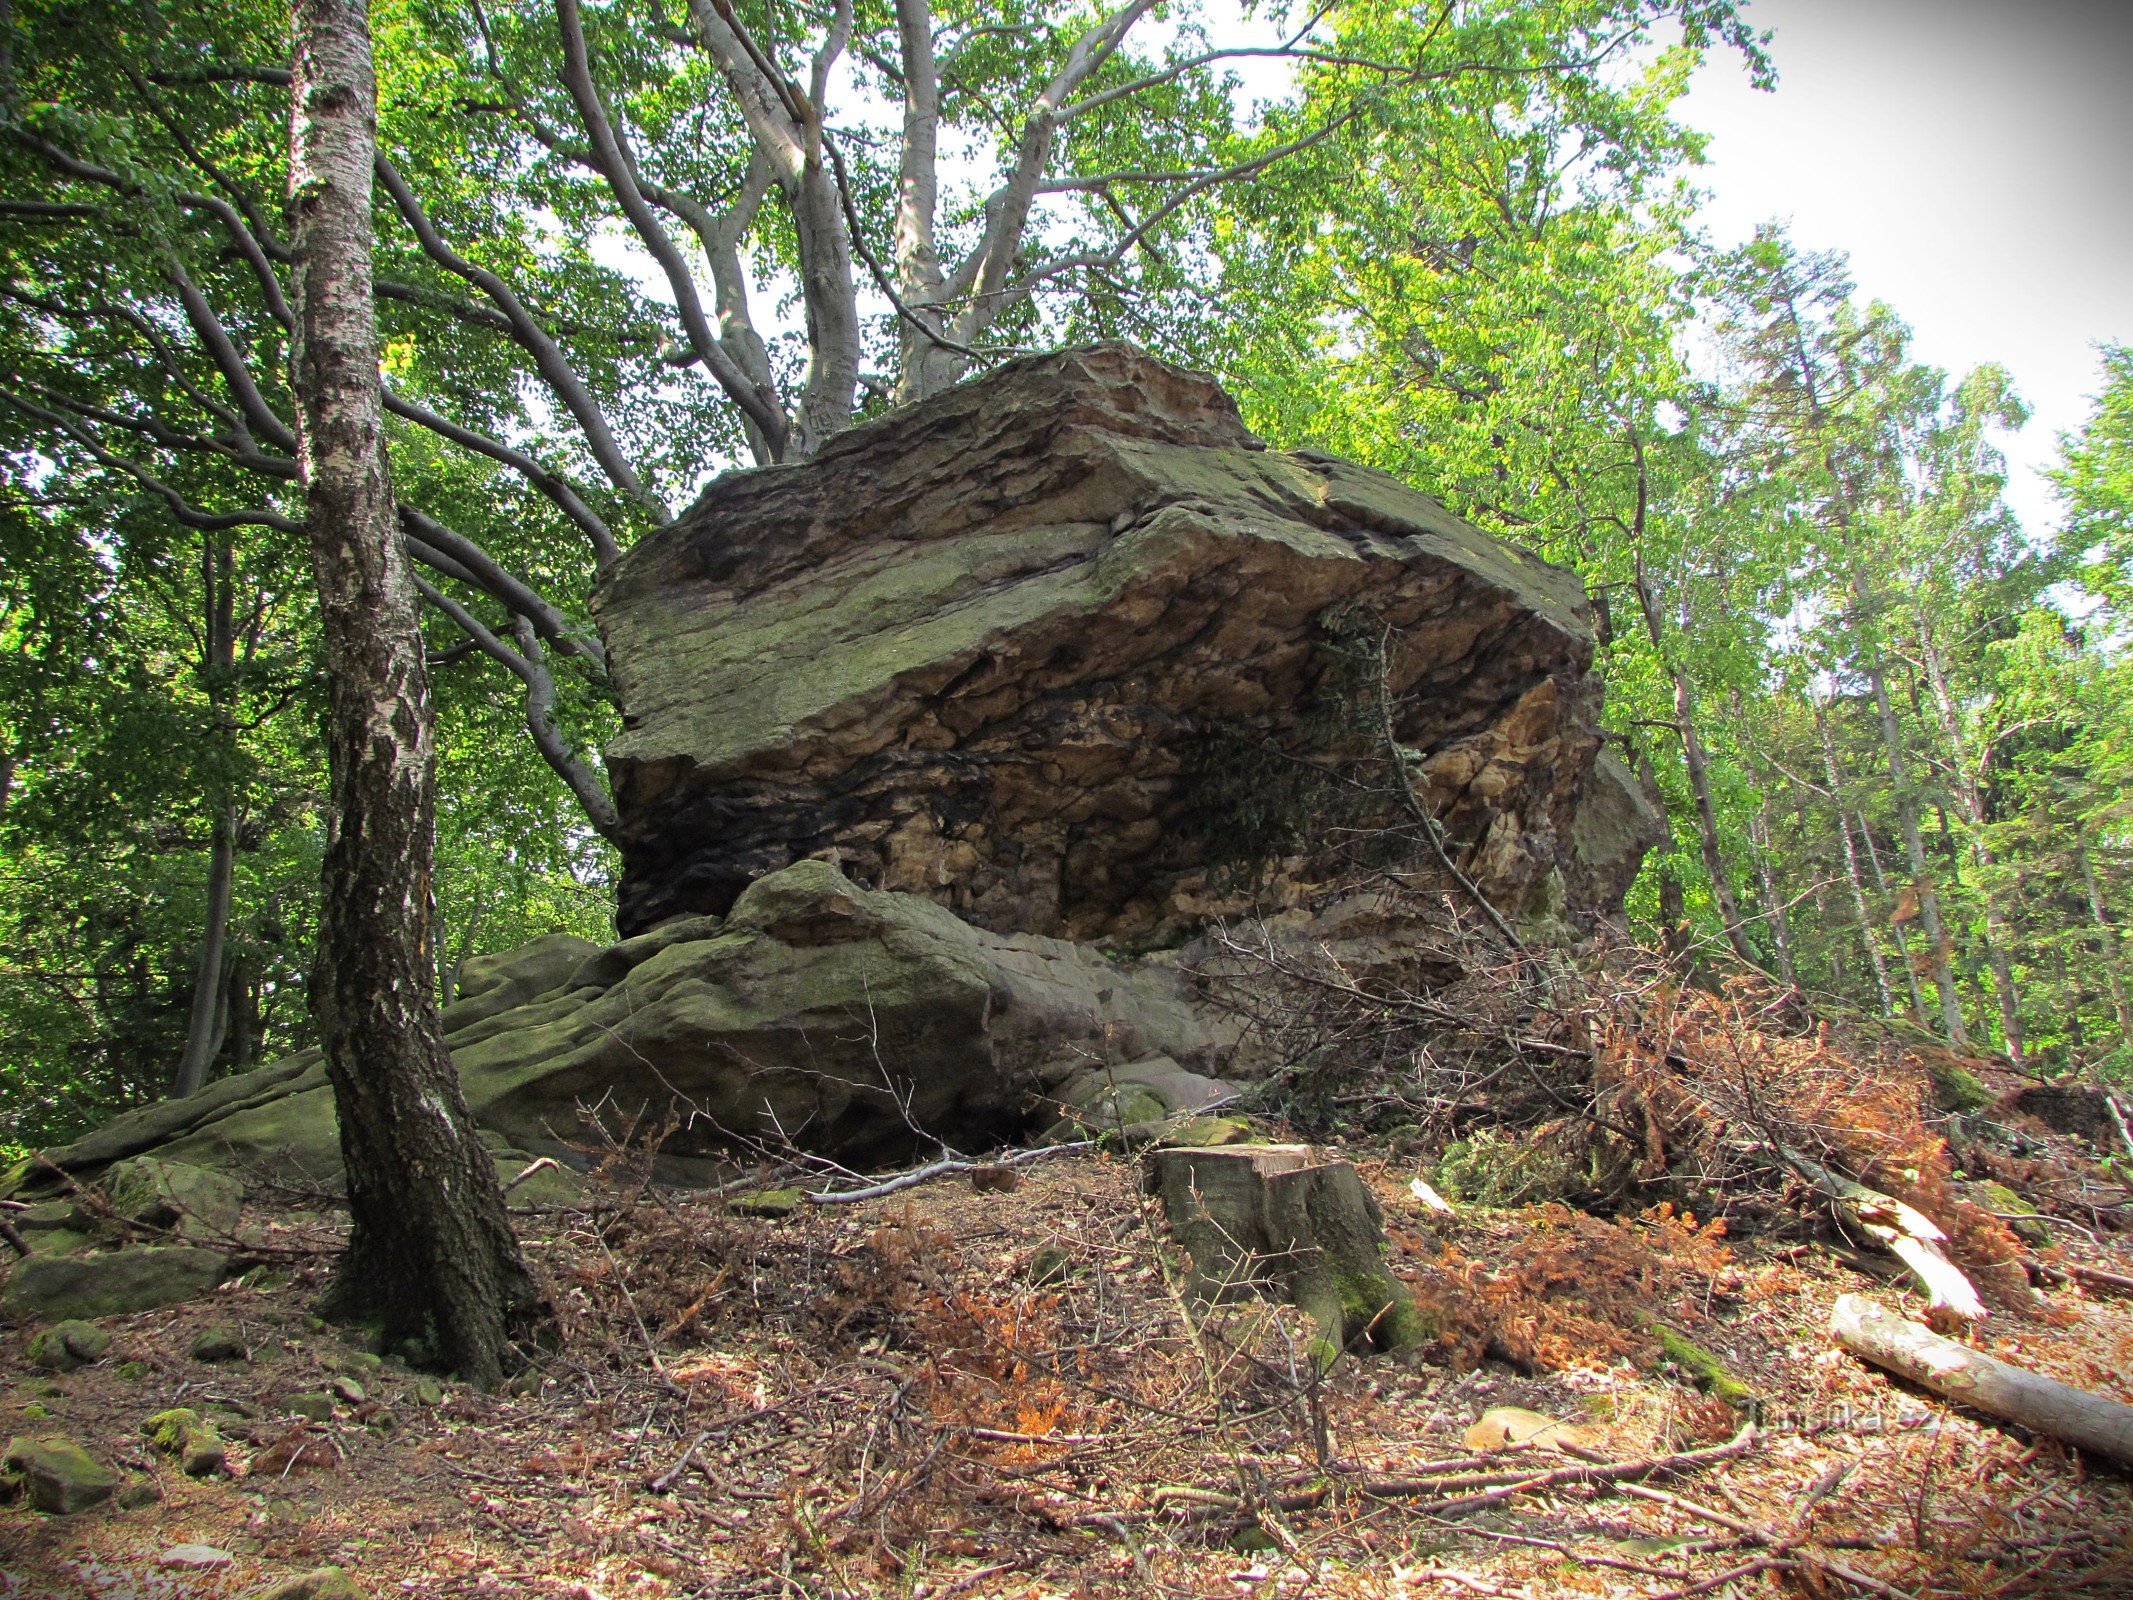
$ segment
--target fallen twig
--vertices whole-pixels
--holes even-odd
[[[1694,1470],[1746,1454],[1755,1444],[1757,1430],[1751,1422],[1724,1445],[1619,1463],[1593,1462],[1530,1474],[1475,1494],[1427,1503],[1416,1509],[1437,1516],[1461,1513],[1501,1502],[1525,1494],[1576,1483],[1614,1483],[1624,1480]],[[1444,1479],[1365,1479],[1359,1485],[1361,1492],[1374,1498],[1405,1498],[1441,1491],[1446,1485]]]
[[[952,1155],[924,1166],[857,1189],[802,1193],[809,1202],[819,1205],[850,1203],[882,1197],[946,1175],[971,1171],[981,1167],[1014,1167],[1052,1155],[1094,1148],[1095,1140],[1080,1140],[1016,1151],[995,1159],[972,1160]]]

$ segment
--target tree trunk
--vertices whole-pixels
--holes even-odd
[[[1875,937],[1860,869],[1858,855],[1845,808],[1834,744],[1822,706],[1817,700],[1814,710],[1831,800],[1836,812],[1849,884],[1861,938],[1874,978],[1883,1014],[1893,1017],[1895,1009],[1884,958]]]
[[[210,850],[205,921],[189,1011],[187,1034],[171,1092],[176,1098],[191,1095],[203,1088],[222,1036],[222,999],[225,989],[225,952],[231,905],[236,826],[236,818],[226,802],[214,818]]]
[[[1742,961],[1759,967],[1760,961],[1746,939],[1738,901],[1731,886],[1722,853],[1710,783],[1707,757],[1697,728],[1694,686],[1686,670],[1666,662],[1664,627],[1658,594],[1647,576],[1641,553],[1636,556],[1634,587],[1651,645],[1666,669],[1673,689],[1676,730],[1682,744],[1686,771],[1696,812],[1698,841],[1713,898],[1729,945]]]
[[[2128,990],[2124,975],[2119,930],[2107,914],[2100,888],[2087,849],[2078,847],[2075,853],[2082,876],[2091,919],[2098,932],[2098,944],[2122,1042],[2133,1039],[2133,1007],[2129,1007]]]
[[[1985,840],[1986,808],[1982,771],[1969,749],[1931,624],[1922,619],[1918,630],[1921,655],[1953,771],[1957,774],[1956,796],[1965,821],[1972,860],[1979,873],[1979,888],[1987,925],[1986,956],[2005,1048],[2017,1070],[2026,1068],[2023,1019],[2009,951],[2013,937],[1993,875],[1996,862]]]
[[[1901,733],[1888,690],[1885,671],[1877,658],[1868,668],[1890,781],[1920,914],[1921,925],[1947,1038],[1958,1047],[1968,1045],[1968,1035],[1950,962],[1950,944],[1942,919],[1938,894],[1928,870],[1916,799],[1909,791]]]
[[[319,595],[329,689],[328,734],[331,800],[319,942],[310,992],[338,1114],[353,1227],[326,1304],[335,1316],[379,1321],[388,1343],[492,1385],[513,1359],[511,1337],[537,1323],[543,1310],[510,1226],[496,1173],[467,1112],[459,1080],[441,1041],[428,940],[434,831],[432,742],[422,637],[386,470],[371,268],[371,190],[375,143],[375,92],[366,0],[295,0],[290,214],[296,323],[292,369],[307,520]]]
[[[1379,1207],[1351,1164],[1302,1145],[1248,1145],[1206,1149],[1158,1148],[1144,1159],[1144,1188],[1162,1201],[1173,1239],[1188,1258],[1188,1284],[1193,1297],[1211,1305],[1254,1296],[1299,1306],[1318,1323],[1317,1355],[1326,1363],[1346,1349],[1403,1350],[1421,1342],[1431,1334],[1405,1288],[1383,1265],[1385,1239]]]
[[[1925,999],[1918,980],[1918,965],[1910,950],[1908,938],[1902,923],[1892,917],[1891,927],[1905,973],[1913,1018],[1922,1029],[1930,1027]],[[1880,862],[1879,853],[1863,810],[1855,814],[1859,830],[1872,869],[1878,895],[1886,902],[1889,897],[1888,881]]]
[[[1796,985],[1798,980],[1788,911],[1781,897],[1773,868],[1768,781],[1763,779],[1760,802],[1754,820],[1754,843],[1759,884],[1772,939],[1775,961],[1779,976],[1787,985]]]

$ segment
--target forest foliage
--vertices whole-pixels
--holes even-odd
[[[1631,905],[1643,933],[1732,953],[1837,1005],[2059,1073],[2133,1074],[2123,926],[2132,909],[2133,350],[2103,350],[2093,416],[2063,444],[2058,525],[2024,528],[2006,506],[2004,445],[2024,406],[1999,368],[1947,374],[1918,359],[1901,316],[1774,227],[1731,249],[1709,238],[1699,208],[1700,137],[1677,116],[1692,71],[1715,54],[1767,79],[1765,48],[1724,0],[1366,0],[1248,18],[1179,6],[1031,7],[1015,0],[778,6],[763,0],[379,0],[373,12],[381,85],[378,265],[396,490],[426,588],[439,733],[438,985],[448,998],[460,961],[549,930],[605,931],[612,817],[596,755],[617,714],[585,603],[600,568],[728,467],[802,456],[836,429],[1021,351],[1116,336],[1219,373],[1264,435],[1379,465],[1582,574],[1600,620],[1610,736],[1666,796],[1674,840],[1648,863]],[[290,451],[285,246],[288,14],[272,2],[78,0],[0,14],[0,1045],[9,1144],[41,1144],[169,1088],[188,1049],[215,1075],[300,1046],[320,867],[323,690]]]

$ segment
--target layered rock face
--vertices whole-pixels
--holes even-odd
[[[722,478],[682,520],[632,550],[594,601],[628,717],[608,759],[624,830],[619,922],[626,934],[682,914],[723,913],[752,880],[808,856],[835,860],[859,882],[923,895],[986,928],[1146,946],[1176,941],[1213,912],[1241,907],[1234,884],[1323,874],[1308,816],[1270,817],[1264,798],[1305,766],[1336,787],[1343,763],[1383,753],[1379,676],[1400,744],[1421,754],[1421,785],[1472,879],[1514,917],[1606,909],[1651,841],[1651,813],[1618,768],[1598,778],[1590,613],[1574,576],[1494,540],[1390,477],[1319,455],[1266,450],[1215,383],[1117,345],[1028,359],[835,439],[813,461]]]

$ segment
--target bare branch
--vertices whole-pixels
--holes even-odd
[[[285,481],[295,481],[298,467],[294,459],[266,455],[258,450],[247,434],[232,440],[179,431],[154,415],[132,416],[88,403],[26,376],[17,378],[25,387],[50,404],[88,421],[140,434],[162,448],[170,450],[214,454],[242,468]]]
[[[955,337],[966,342],[998,316],[1000,298],[1026,229],[1030,208],[1052,155],[1060,112],[1077,88],[1113,54],[1129,31],[1152,6],[1155,0],[1129,0],[1128,4],[1096,24],[1071,47],[1065,64],[1041,93],[1026,118],[1013,171],[986,205],[987,221],[982,238],[949,279],[946,298],[969,296],[969,303],[951,327]]]
[[[454,566],[452,574],[485,593],[512,612],[530,619],[540,636],[552,642],[565,653],[584,657],[604,674],[607,668],[604,649],[596,638],[585,634],[551,603],[506,569],[472,540],[413,506],[403,503],[397,508],[405,534],[447,558]]]
[[[597,564],[603,569],[620,557],[620,546],[604,521],[588,506],[568,482],[535,459],[502,442],[443,417],[387,388],[384,393],[385,409],[467,449],[512,468],[559,507],[584,532],[594,548]]]
[[[759,387],[719,343],[705,318],[695,284],[686,263],[638,187],[633,162],[601,100],[593,79],[577,0],[555,0],[564,49],[564,80],[591,142],[591,161],[607,182],[631,224],[665,274],[690,345],[714,379],[764,436],[772,459],[781,459],[788,448],[788,423],[776,394]]]
[[[749,287],[738,247],[753,225],[776,177],[770,162],[759,147],[754,147],[736,199],[723,212],[715,213],[693,198],[640,177],[639,182],[648,200],[682,219],[696,235],[711,273],[721,341],[737,364],[761,387],[768,390],[774,382],[766,348],[755,329],[749,307]]]
[[[378,178],[428,257],[448,271],[479,288],[504,316],[512,337],[532,356],[538,373],[578,423],[598,464],[621,492],[644,508],[661,527],[672,521],[671,513],[648,489],[622,453],[596,400],[556,344],[513,290],[497,274],[460,256],[441,236],[406,180],[381,153],[376,162]]]
[[[198,340],[222,376],[236,402],[248,428],[265,438],[267,442],[293,455],[298,447],[294,431],[270,408],[253,377],[248,362],[205,294],[173,255],[167,258],[162,273],[175,291]]]
[[[176,520],[186,527],[210,531],[221,531],[247,526],[265,526],[291,535],[303,532],[303,524],[264,507],[225,513],[204,512],[142,464],[107,449],[85,427],[67,415],[40,405],[13,391],[0,388],[0,399],[66,435],[102,466],[130,477],[164,502]]]
[[[814,57],[810,79],[810,99],[818,121],[825,101],[829,73],[850,42],[854,20],[853,0],[836,0],[832,21],[822,45]]]
[[[417,573],[412,580],[424,598],[463,631],[477,648],[509,669],[525,686],[527,727],[545,760],[570,788],[593,827],[608,839],[616,836],[620,824],[614,804],[603,783],[571,749],[554,722],[556,685],[542,658],[539,639],[526,618],[518,617],[518,649],[512,648],[467,609]]]

